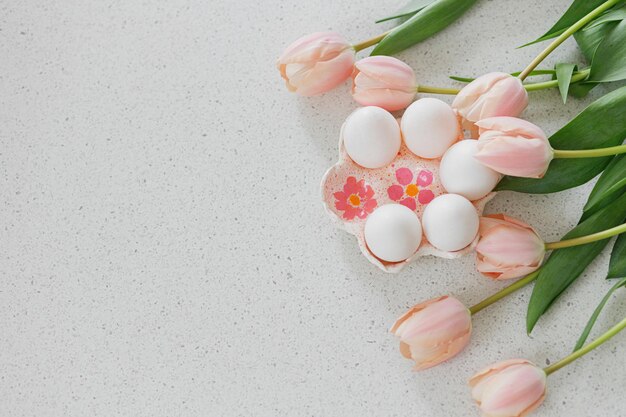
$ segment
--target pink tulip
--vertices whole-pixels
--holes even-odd
[[[364,106],[374,106],[381,107],[389,111],[404,109],[412,102],[416,94],[416,84],[415,75],[411,67],[396,58],[385,56],[373,56],[357,61],[352,75],[353,81],[352,95],[356,102]]]
[[[289,90],[304,96],[313,96],[331,90],[346,80],[352,72],[354,64],[355,52],[351,45],[340,35],[334,32],[318,32],[301,38],[290,45],[278,59],[277,66]]]
[[[473,376],[469,382],[473,397],[485,417],[522,417],[527,415],[543,402],[546,392],[546,374],[543,369],[526,360],[520,359],[514,359],[493,365]]]
[[[390,331],[400,338],[400,350],[403,356],[416,362],[413,370],[423,370],[437,365],[458,354],[469,342],[472,327],[470,311],[459,301],[451,296],[442,296],[414,306],[410,310],[397,320]]]
[[[520,177],[539,178],[543,177],[553,157],[553,151],[545,134],[540,128],[533,124],[524,120],[512,117],[494,117],[481,120],[475,124],[479,127],[479,146],[475,158],[488,167],[503,174]]]
[[[500,116],[519,116],[528,104],[528,96],[521,81],[517,78],[505,73],[494,72],[480,76],[463,88],[454,99],[452,106],[462,118],[464,127],[468,129],[474,130],[474,123],[489,117]]]
[[[481,217],[479,229],[479,240],[476,248],[477,270],[487,277],[496,280],[503,280],[515,278],[531,273],[540,267],[545,255],[545,244],[532,227],[517,219],[501,214],[494,214]]]

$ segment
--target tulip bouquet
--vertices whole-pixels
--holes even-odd
[[[618,236],[611,252],[608,279],[620,278],[599,303],[569,356],[543,369],[525,359],[513,359],[490,366],[470,379],[471,394],[485,416],[524,416],[539,406],[545,397],[547,376],[598,347],[626,327],[626,318],[590,343],[585,343],[602,309],[613,292],[626,285],[626,225],[626,87],[617,88],[601,97],[550,137],[537,125],[519,118],[529,103],[529,92],[557,87],[565,104],[568,95],[583,96],[598,84],[626,79],[626,3],[622,0],[576,0],[557,22],[535,42],[554,40],[519,73],[490,72],[475,78],[450,77],[466,84],[462,89],[421,85],[410,65],[390,56],[440,31],[471,7],[475,0],[411,0],[403,9],[379,21],[398,20],[398,26],[369,40],[352,45],[336,32],[315,33],[297,40],[280,56],[277,66],[290,91],[307,96],[321,94],[352,78],[352,98],[360,105],[342,127],[340,147],[345,170],[331,173],[346,182],[341,190],[323,194],[336,200],[330,214],[337,218],[341,211],[343,228],[355,234],[367,259],[391,273],[421,254],[436,254],[447,257],[474,252],[477,270],[490,280],[515,280],[512,284],[469,308],[449,294],[412,306],[390,329],[400,340],[400,354],[414,362],[414,370],[429,369],[459,354],[471,340],[473,315],[528,284],[535,283],[527,311],[527,329],[529,333],[549,307],[604,249],[612,237]],[[600,175],[584,208],[579,223],[559,241],[545,242],[531,225],[503,214],[481,216],[482,207],[495,191],[506,190],[529,193],[551,193],[581,185]],[[586,68],[572,63],[557,63],[552,70],[537,70],[538,65],[569,36],[573,36],[590,63]],[[434,98],[416,99],[419,93],[455,95],[451,106]],[[552,80],[525,84],[527,76],[550,75]],[[356,53],[373,46],[370,56],[356,61]],[[397,123],[389,112],[402,112]],[[380,198],[391,202],[378,207]],[[354,177],[355,172],[363,173],[361,180]],[[387,192],[379,197],[381,186]]]

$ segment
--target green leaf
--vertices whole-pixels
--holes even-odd
[[[569,90],[569,94],[577,98],[582,98],[588,95],[590,91],[598,85],[597,83],[591,83],[584,82],[580,83],[576,83],[570,86]]]
[[[608,279],[626,277],[626,234],[622,234],[618,236],[618,237],[613,248],[609,264],[609,270],[607,276]]]
[[[449,76],[450,79],[461,82],[467,83],[472,82],[475,78],[462,77],[458,76]]]
[[[582,245],[555,250],[543,266],[542,266],[532,293],[527,312],[527,331],[530,333],[539,319],[549,308],[552,304],[580,275],[605,247],[610,239],[602,240]],[[566,239],[579,237],[602,231],[621,224],[626,218],[626,194],[625,193],[611,204],[597,212],[579,224],[562,238]]]
[[[626,19],[626,4],[624,6],[612,9],[610,9],[599,17],[591,22],[590,24],[586,26],[586,29],[592,28],[607,22],[617,21]]]
[[[573,350],[575,351],[581,348],[584,344],[587,338],[599,315],[614,291],[626,284],[626,278],[619,281],[608,291],[594,311],[592,315],[586,325]]]
[[[583,17],[606,1],[607,0],[575,0],[568,9],[556,23],[543,35],[539,38],[523,46],[526,46],[556,37],[562,33],[578,21]]]
[[[586,28],[577,32],[573,35],[581,50],[589,62],[592,62],[597,48],[607,35],[617,24],[617,22],[607,22],[607,23],[590,28]]]
[[[377,20],[376,23],[381,23],[390,20],[405,17],[414,14],[430,4],[436,0],[411,0],[401,8],[395,12],[391,15],[387,17]]]
[[[590,105],[566,125],[549,138],[553,149],[567,150],[600,148],[620,145],[626,136],[626,85],[600,98]],[[613,157],[598,158],[564,159],[556,159],[552,161],[548,170],[542,179],[523,178],[506,176],[501,180],[496,189],[530,193],[551,193],[574,187],[587,182],[603,171]]]
[[[577,71],[577,67],[575,64],[561,63],[557,63],[555,67],[556,75],[555,73],[558,84],[558,87],[562,97],[563,103],[566,103],[568,91],[573,73],[575,71]]]
[[[586,219],[597,210],[607,205],[618,196],[626,191],[626,155],[622,154],[614,157],[604,171],[596,183],[588,198],[587,202],[583,209],[583,214],[582,219]]]
[[[597,48],[593,57],[589,81],[598,82],[605,82],[618,81],[626,78],[626,20],[622,20],[614,27],[608,33]]]
[[[437,0],[419,11],[408,20],[391,31],[372,51],[371,55],[392,55],[420,42],[445,28],[457,19],[474,4],[477,0]]]

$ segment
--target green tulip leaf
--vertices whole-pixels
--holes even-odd
[[[570,7],[568,9],[556,23],[543,35],[537,39],[522,46],[527,46],[553,38],[558,36],[590,12],[606,1],[607,0],[574,0]]]
[[[593,57],[589,81],[596,82],[609,82],[622,80],[626,78],[626,20],[622,20],[609,31],[597,48]]]
[[[626,155],[622,154],[614,157],[604,171],[596,183],[588,198],[587,202],[583,209],[583,220],[587,218],[596,211],[607,205],[620,195],[626,191]]]
[[[527,314],[527,330],[529,334],[539,319],[549,308],[552,304],[580,275],[605,247],[610,239],[602,240],[582,245],[555,250],[541,268],[529,302]],[[580,223],[562,238],[566,239],[580,237],[605,230],[623,223],[626,218],[626,193],[609,205],[598,211]]]
[[[436,0],[416,13],[409,19],[394,29],[378,43],[370,55],[392,55],[422,41],[447,27],[456,20],[476,2],[476,0]]]
[[[607,23],[578,31],[573,35],[579,47],[589,62],[592,62],[597,48],[607,35],[617,24],[617,22],[605,22]]]
[[[626,85],[602,97],[591,104],[566,125],[549,138],[553,149],[567,150],[600,148],[620,145],[626,136]],[[498,185],[496,190],[508,190],[529,193],[551,193],[571,188],[585,183],[600,173],[610,163],[612,156],[607,157],[571,159],[556,159],[552,161],[544,177],[540,179],[524,178],[505,176]]]
[[[577,71],[577,67],[575,64],[561,63],[557,63],[555,67],[555,75],[558,83],[558,87],[564,104],[566,103],[568,92],[570,85],[571,79],[574,71]]]
[[[576,98],[582,98],[588,95],[593,88],[597,86],[597,83],[580,82],[582,83],[576,83],[571,85],[569,89],[569,94]]]
[[[624,6],[612,9],[610,9],[599,17],[587,25],[585,29],[589,29],[607,22],[611,22],[618,21],[626,19],[626,4]]]
[[[410,16],[416,13],[422,9],[435,1],[436,0],[410,0],[410,1],[391,15],[387,17],[378,20],[374,23],[381,23],[386,21],[405,17]]]
[[[609,20],[600,21],[606,14],[595,20],[588,26],[582,30],[575,33],[574,37],[581,50],[589,62],[592,62],[597,48],[607,35],[617,25],[617,21]],[[585,82],[583,83],[577,83],[571,86],[569,91],[570,95],[579,98],[585,97],[598,83],[594,82]]]
[[[475,78],[464,77],[458,76],[449,76],[450,79],[461,82],[465,83],[469,83],[473,81]]]
[[[626,277],[626,234],[622,234],[618,236],[618,237],[613,248],[609,264],[609,270],[607,276],[608,279]]]
[[[583,346],[599,315],[606,304],[615,290],[626,285],[626,277],[616,283],[606,294],[601,301],[594,311],[592,315],[586,325],[573,350],[574,351],[578,350]]]

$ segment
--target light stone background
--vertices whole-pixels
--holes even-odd
[[[529,338],[523,328],[529,287],[477,316],[472,345],[455,360],[427,372],[413,374],[388,330],[395,318],[415,302],[445,293],[453,293],[470,305],[502,287],[476,274],[472,256],[453,261],[427,257],[394,277],[378,270],[362,257],[352,236],[334,228],[321,207],[318,188],[321,175],[337,158],[338,127],[355,106],[347,84],[324,96],[304,99],[287,93],[275,68],[275,59],[288,43],[312,31],[335,29],[357,42],[391,26],[372,23],[401,4],[400,0],[314,1],[6,1],[0,1],[0,231],[0,416],[477,416],[465,382],[473,372],[494,361],[522,356],[543,365],[569,352],[593,308],[611,284],[604,280],[609,254],[602,255],[550,310]],[[519,71],[544,45],[514,49],[545,31],[566,8],[570,0],[544,1],[482,0],[461,20],[439,35],[398,55],[415,69],[423,84],[453,86],[449,74],[476,75],[492,70]],[[549,395],[537,416],[626,416],[623,394],[626,383],[626,334],[549,378]],[[576,223],[591,183],[573,190],[542,196],[503,193],[488,205],[488,212],[505,212],[529,221],[549,240],[557,239]],[[556,91],[533,93],[525,116],[552,133],[603,92],[600,88],[591,97],[563,105]],[[625,314],[626,301],[620,293],[609,304],[598,328],[606,328]],[[546,62],[549,68],[558,60],[582,62],[573,42],[568,42]]]

